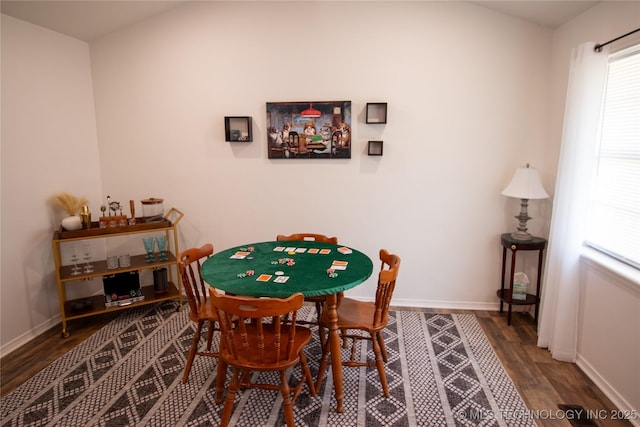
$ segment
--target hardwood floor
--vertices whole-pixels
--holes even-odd
[[[80,343],[123,312],[112,312],[71,321],[67,325],[72,334],[66,339],[61,338],[62,327],[59,325],[50,329],[21,347],[0,359],[0,396],[4,396],[9,393],[31,377]]]
[[[604,416],[587,425],[610,426],[632,426],[630,422],[611,419],[611,412],[616,409],[611,402],[575,364],[560,362],[552,359],[549,352],[536,346],[537,335],[534,322],[528,314],[514,312],[511,326],[506,326],[506,315],[491,311],[464,311],[465,312],[475,314],[484,331],[527,406],[532,412],[523,416],[533,416],[539,426],[571,426],[570,422],[564,419],[559,419],[558,404],[574,404],[583,406],[585,409]],[[60,335],[61,327],[53,328],[0,360],[0,393],[3,397],[66,352],[73,348],[120,313],[110,313],[103,315],[74,321],[69,324],[71,336],[63,340]],[[420,311],[447,313],[464,313],[462,311],[444,310],[414,309]]]
[[[632,426],[629,421],[611,419],[611,413],[617,409],[612,403],[600,390],[575,364],[554,360],[548,350],[537,347],[537,337],[536,326],[530,315],[514,311],[511,326],[507,326],[505,313],[482,311],[474,311],[481,325],[500,360],[515,384],[519,392],[539,426],[572,425],[569,421],[562,419],[562,413],[558,413],[558,404],[580,405],[586,410],[606,412],[597,412],[602,419],[592,419],[593,424],[576,424],[581,425],[616,426]]]

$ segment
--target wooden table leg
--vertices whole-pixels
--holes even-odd
[[[503,247],[502,260],[502,268],[501,283],[500,304],[500,308],[499,312],[501,313],[503,312],[504,292],[505,285],[505,281],[506,257],[506,247]]]
[[[508,314],[507,318],[508,320],[507,325],[511,325],[512,312],[513,294],[513,288],[515,271],[516,261],[516,253],[517,251],[515,247],[516,246],[512,246],[511,251],[512,251],[510,275],[509,290],[508,297],[509,295],[508,306]]]
[[[339,331],[337,325],[337,294],[327,295],[327,305],[329,324],[329,336],[328,336],[331,355],[331,361],[333,380],[333,384],[337,406],[336,412],[340,413],[344,412],[343,401],[344,397],[343,390],[342,360],[341,357],[341,341]]]

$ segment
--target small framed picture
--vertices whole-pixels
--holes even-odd
[[[252,118],[249,116],[229,116],[225,118],[225,140],[229,142],[252,142]]]
[[[387,123],[387,103],[366,103],[366,124],[383,124]]]
[[[383,154],[383,141],[368,141],[368,155],[371,156],[382,156]]]

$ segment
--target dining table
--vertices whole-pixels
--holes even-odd
[[[337,404],[336,412],[344,412],[343,401],[344,397],[341,352],[341,341],[337,324],[337,294],[352,288],[364,282],[371,276],[373,269],[373,262],[366,254],[349,246],[311,241],[266,241],[236,246],[216,253],[203,262],[200,273],[208,285],[225,292],[243,296],[285,298],[300,291],[305,297],[325,296],[329,330],[328,338],[331,358],[334,394]]]

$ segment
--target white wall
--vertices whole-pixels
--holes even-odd
[[[619,408],[640,411],[640,336],[637,332],[640,328],[640,289],[637,271],[635,280],[623,277],[603,268],[597,263],[586,261],[581,264],[581,285],[578,348],[578,364]],[[640,2],[602,2],[554,32],[552,56],[552,100],[549,111],[550,119],[548,146],[546,150],[549,155],[544,170],[555,175],[562,131],[562,123],[571,49],[587,41],[605,42],[637,28],[640,21]],[[636,425],[640,425],[640,420],[635,419]]]
[[[2,350],[11,349],[36,335],[59,321],[59,307],[54,272],[51,245],[53,228],[59,224],[60,216],[53,212],[47,201],[50,196],[63,191],[87,198],[94,205],[100,201],[100,180],[96,129],[88,44],[72,38],[2,15],[1,27],[2,115],[1,189],[2,199],[1,279],[0,292]]]
[[[253,241],[273,239],[279,232],[314,231],[338,236],[343,243],[355,246],[374,258],[382,246],[404,258],[394,304],[495,309],[501,258],[500,233],[515,229],[518,204],[500,195],[518,165],[542,165],[547,116],[551,31],[463,2],[195,2],[92,43],[91,54],[98,126],[103,193],[122,200],[161,197],[187,214],[181,228],[183,246],[195,246],[211,240],[218,250]],[[353,102],[355,143],[351,160],[268,160],[266,151],[265,102],[346,99]],[[247,144],[224,142],[223,117],[244,114],[254,118],[254,142]],[[389,117],[386,126],[364,124],[363,109],[371,101],[389,102]],[[367,157],[365,145],[369,139],[384,139],[384,157]],[[545,220],[537,211],[544,202],[532,203],[532,230],[539,233]],[[371,281],[350,291],[355,296],[372,298],[375,282]]]
[[[622,276],[614,274],[609,270],[596,262],[586,260],[582,263],[583,275],[580,298],[581,308],[579,315],[578,364],[610,398],[620,408],[637,411],[640,407],[640,333],[640,287],[637,280],[631,281]],[[640,425],[640,420],[636,419],[636,425]],[[635,271],[636,277],[640,275]]]

